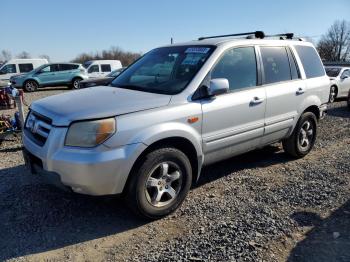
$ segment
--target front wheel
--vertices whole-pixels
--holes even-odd
[[[300,118],[291,136],[288,138],[282,141],[283,149],[284,147],[285,152],[294,157],[299,158],[303,157],[309,153],[313,147],[316,139],[317,127],[317,119],[314,113],[309,112],[305,112]]]
[[[38,83],[36,81],[32,80],[29,80],[25,82],[24,85],[24,90],[28,92],[33,92],[37,90],[38,88]]]
[[[138,214],[144,217],[154,219],[160,218],[169,214],[176,210],[180,206],[187,195],[192,183],[192,171],[190,162],[187,156],[181,151],[177,149],[169,147],[170,148],[161,148],[147,154],[143,160],[143,164],[132,173],[132,177],[127,189],[127,200],[131,209]]]

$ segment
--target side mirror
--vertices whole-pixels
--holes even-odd
[[[228,79],[224,78],[218,78],[210,80],[210,85],[207,90],[208,94],[208,96],[214,96],[219,95],[225,93],[227,93],[229,89],[229,83]]]

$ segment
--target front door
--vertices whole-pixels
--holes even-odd
[[[264,119],[266,100],[265,89],[258,85],[258,74],[255,47],[251,47],[240,47],[227,50],[214,67],[210,74],[211,79],[220,78],[226,78],[229,82],[229,92],[215,97],[202,100],[203,122],[202,130],[203,144],[203,150],[205,154],[205,164],[224,159],[243,152],[248,151],[259,146],[263,135],[264,127]]]

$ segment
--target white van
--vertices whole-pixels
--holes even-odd
[[[29,72],[38,67],[44,64],[48,63],[47,59],[11,59],[3,64],[0,68],[0,86],[4,86],[8,84],[9,82],[10,77],[17,74],[21,74]]]
[[[92,61],[88,61],[83,64],[87,71],[89,77],[92,78],[104,77],[105,76],[114,70],[122,68],[122,64],[121,64],[120,60],[90,60]]]

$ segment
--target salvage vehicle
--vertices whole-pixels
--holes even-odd
[[[13,76],[20,74],[27,73],[40,66],[48,63],[47,59],[11,59],[5,63],[0,66],[0,86],[5,86],[10,82],[10,78]]]
[[[86,68],[89,78],[94,78],[103,77],[115,70],[118,69],[122,68],[122,64],[121,64],[120,60],[92,60],[84,63],[84,67]]]
[[[32,103],[26,120],[23,138],[25,162],[32,172],[40,175],[54,183],[82,194],[95,195],[122,194],[132,210],[145,217],[155,219],[165,216],[177,209],[184,200],[192,184],[199,180],[203,166],[277,142],[281,142],[286,153],[296,158],[305,157],[314,146],[319,121],[324,115],[327,108],[330,83],[316,49],[311,43],[298,39],[294,39],[292,34],[275,35],[282,41],[267,36],[261,31],[257,32],[200,38],[196,41],[157,48],[147,53],[127,68],[108,86],[93,87],[76,91],[74,95],[66,93],[45,98]]]
[[[79,87],[80,88],[85,88],[95,86],[99,86],[97,85],[104,86],[109,85],[124,69],[125,71],[125,67],[122,67],[122,68],[112,71],[112,72],[104,77],[96,78],[90,78],[86,80],[81,81]]]
[[[348,67],[340,67],[328,66],[325,68],[328,76],[330,77],[331,81],[329,100],[330,103],[334,102],[336,98],[342,98],[347,97],[347,95],[350,89],[350,68]]]
[[[81,64],[69,63],[53,63],[44,65],[43,65],[25,74],[14,76],[10,78],[11,85],[17,88],[23,88],[25,91],[30,92],[36,91],[39,87],[56,86],[67,86],[73,89],[78,89],[80,81],[88,78],[85,68]]]

